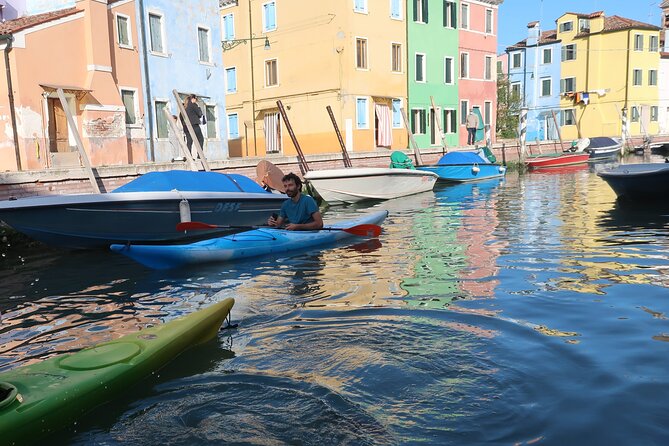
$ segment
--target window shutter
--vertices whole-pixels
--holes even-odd
[[[401,101],[397,99],[393,99],[392,103],[393,109],[393,124],[392,122],[393,127],[397,128],[401,126],[401,110],[400,112]]]
[[[448,27],[449,24],[448,23],[449,2],[446,0],[444,0],[443,3],[443,27]]]
[[[357,126],[358,128],[362,128],[366,127],[366,110],[365,104],[366,106],[366,101],[363,99],[358,99],[357,102]]]
[[[423,0],[422,4],[423,14],[423,22],[427,24],[429,20],[428,19],[428,1],[430,0]]]

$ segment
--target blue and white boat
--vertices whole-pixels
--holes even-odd
[[[147,173],[110,193],[42,196],[0,201],[0,219],[17,231],[50,245],[74,249],[107,248],[113,243],[168,243],[192,241],[194,235],[176,231],[176,225],[181,222],[195,220],[216,225],[262,225],[272,213],[278,212],[286,196],[265,191],[262,187],[249,178],[238,174],[230,174],[173,170],[173,171]],[[210,237],[214,234],[221,235],[232,231],[211,230],[199,232],[198,238]]]
[[[441,157],[435,165],[430,165],[418,166],[417,169],[432,172],[437,174],[440,181],[461,182],[477,181],[502,177],[506,174],[506,169],[504,166],[490,162],[481,151],[476,152],[466,151],[462,152],[450,152]]]
[[[616,167],[600,171],[596,174],[604,179],[614,191],[619,199],[630,201],[635,201],[658,200],[666,201],[669,196],[669,162],[663,163],[648,163],[620,165]]]
[[[579,150],[589,153],[590,159],[603,159],[616,158],[622,154],[622,140],[618,138],[604,137],[594,137],[590,138],[584,138],[578,141],[577,145],[576,145]]]

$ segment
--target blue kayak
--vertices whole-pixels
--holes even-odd
[[[327,226],[328,229],[313,231],[290,231],[282,229],[266,228],[259,228],[231,235],[201,241],[189,244],[175,245],[138,245],[116,244],[111,245],[111,249],[153,269],[169,269],[183,266],[203,263],[227,261],[284,252],[292,250],[303,249],[326,244],[330,244],[343,239],[357,236],[341,230],[364,224],[379,224],[387,217],[388,212],[384,210],[363,215],[358,218],[341,221]]]

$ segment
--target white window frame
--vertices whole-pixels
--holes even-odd
[[[577,86],[576,85],[576,77],[574,76],[573,76],[561,79],[560,92],[560,94],[562,94],[576,91]],[[567,80],[571,80],[569,79],[573,79],[573,88],[568,90],[567,85]]]
[[[650,35],[649,38],[649,51],[652,52],[658,52],[659,50],[659,37],[655,35]]]
[[[275,88],[279,86],[280,85],[279,74],[278,62],[278,58],[274,57],[274,58],[265,59],[263,64],[264,70],[264,88]],[[268,85],[267,70],[267,62],[271,62],[269,61],[275,61],[276,71],[276,84]]]
[[[414,77],[414,81],[418,83],[426,83],[427,81],[427,57],[426,53],[416,52],[414,54],[415,70]],[[418,80],[417,77],[418,71],[417,62],[416,60],[418,55],[422,56],[422,73],[423,77],[422,80]]]
[[[444,84],[449,85],[454,85],[455,83],[455,60],[453,57],[449,56],[445,56],[444,59]],[[446,76],[447,72],[446,63],[447,59],[451,61],[450,68],[450,74],[451,82],[447,82]]]
[[[460,55],[460,63],[459,78],[462,79],[470,79],[470,56],[469,52],[461,52]],[[463,64],[463,55],[466,56],[466,64]],[[463,76],[463,68],[467,69],[466,70],[465,76]]]
[[[120,48],[130,49],[134,49],[132,34],[131,17],[125,14],[119,13],[115,13],[114,18],[116,37],[116,41]],[[120,35],[118,31],[118,18],[120,17],[126,20],[127,27],[128,43],[124,44],[120,42]]]
[[[587,32],[589,33],[590,29],[590,20],[586,18],[579,18],[578,23],[578,33]]]
[[[414,17],[414,23],[420,23],[425,24],[427,23],[425,19],[425,17],[423,17],[423,5],[425,0],[412,0],[412,2],[420,2],[420,6],[418,4],[416,9],[418,17]]]
[[[225,67],[224,69],[224,73],[225,93],[226,95],[238,93],[238,83],[237,68],[236,66],[232,66],[230,67]],[[235,74],[235,88],[233,91],[229,91],[228,78],[227,74],[229,70],[234,70]]]
[[[355,36],[354,41],[355,48],[354,53],[356,70],[363,71],[369,71],[370,67],[369,58],[370,51],[369,50],[369,40],[367,37],[359,36]],[[358,40],[362,40],[365,41],[365,56],[364,54],[365,67],[358,67]]]
[[[275,31],[278,29],[278,17],[277,4],[276,0],[271,0],[261,4],[262,26],[263,33],[267,33]],[[269,4],[274,4],[274,8],[275,20],[274,28],[270,29],[267,26],[266,22],[266,18],[264,6]]]
[[[218,107],[216,103],[206,103],[205,101],[204,106],[205,106],[203,112],[207,122],[204,126],[206,130],[207,134],[207,140],[214,141],[220,141],[218,123],[219,125],[219,116]],[[217,125],[216,132],[216,136],[212,138],[209,134],[208,127],[210,120],[207,115],[207,108],[212,108],[212,106],[214,110],[215,122]]]
[[[571,21],[567,21],[560,23],[558,28],[560,33],[569,32],[573,31],[573,21],[569,20]],[[569,29],[565,29],[567,24],[569,24]]]
[[[119,94],[121,97],[121,101],[123,104],[123,98],[122,91],[131,91],[133,94],[133,100],[135,111],[135,124],[124,124],[128,128],[137,128],[142,127],[142,123],[140,121],[139,104],[139,100],[138,95],[139,91],[137,88],[133,87],[119,86]],[[125,104],[124,107],[125,110]]]
[[[489,55],[485,55],[487,56],[484,56],[484,80],[493,80],[493,57]]]
[[[492,9],[486,9],[485,12],[484,24],[485,30],[485,34],[492,35],[494,35],[494,13]],[[488,17],[490,17],[490,30],[488,30]]]
[[[162,51],[156,51],[152,48],[148,51],[153,55],[164,57],[168,57],[167,44],[165,30],[165,16],[162,12],[154,10],[147,10],[148,17],[148,21],[147,25],[149,33],[149,45],[151,48],[151,35],[150,16],[156,16],[160,17],[160,35],[161,39]],[[160,100],[157,102],[161,102]]]
[[[522,83],[520,82],[511,82],[509,88],[510,95],[513,95],[515,85],[516,86],[518,86],[518,98],[521,98],[522,96]]]
[[[658,122],[659,120],[659,107],[657,106],[650,106],[650,122]]]
[[[170,101],[165,98],[154,98],[152,105],[154,114],[158,115],[156,107],[157,103],[166,103],[166,109],[169,110],[170,108]],[[155,129],[156,140],[163,141],[167,141],[169,138],[169,123],[167,127],[168,135],[163,138],[158,137],[158,132],[159,128],[158,123],[159,118],[157,115],[154,123]],[[163,116],[159,119],[167,119],[167,118]]]
[[[471,109],[470,105],[470,101],[467,99],[461,99],[459,104],[460,108],[459,110],[460,112],[460,124],[461,126],[466,125],[466,118],[469,113],[470,108]],[[465,109],[465,113],[461,113],[464,111]]]
[[[228,139],[237,139],[240,138],[239,120],[239,116],[237,112],[233,113],[228,113],[227,116],[227,120],[226,124],[227,130],[227,135]],[[237,137],[233,138],[231,133],[230,130],[230,117],[233,116],[237,116]]]
[[[426,109],[422,108],[412,108],[410,112],[409,121],[410,127],[413,123],[413,128],[410,129],[414,135],[427,135],[428,117]],[[422,122],[421,119],[415,119],[416,115],[418,118],[425,117],[424,126],[420,126]],[[425,128],[423,132],[423,127]]]
[[[643,70],[639,68],[635,68],[633,69],[632,78],[632,86],[634,87],[638,87],[643,86]],[[638,71],[639,77],[639,83],[636,83],[636,75]]]
[[[552,48],[548,47],[550,48],[543,48],[542,51],[542,55],[541,64],[544,65],[552,64],[553,60],[553,52]],[[546,62],[546,54],[549,54],[549,62]]]
[[[515,69],[522,68],[523,62],[523,54],[521,51],[517,51],[510,54],[510,63],[511,61],[510,66],[511,69]],[[518,59],[519,63],[517,67],[515,64],[515,56],[518,56]]]
[[[570,44],[565,45],[561,48],[563,49],[563,53],[561,59],[564,62],[573,61],[577,60],[577,45],[576,43],[572,43]],[[569,53],[570,49],[572,50],[573,54],[573,58],[568,58]]]
[[[369,98],[365,96],[357,96],[355,101],[356,117],[356,129],[364,130],[368,130],[370,128],[369,109]],[[365,115],[364,126],[359,126],[360,119],[358,113],[358,101],[362,99],[365,103]]]
[[[543,77],[541,78],[540,79],[540,97],[551,97],[552,95],[552,78],[550,77]],[[547,80],[549,84],[549,92],[546,96],[544,93],[544,84]]]
[[[401,42],[390,42],[391,55],[390,59],[391,63],[391,73],[398,74],[404,73],[402,59],[403,51],[403,47]],[[398,45],[399,47],[399,55],[400,59],[399,62],[399,70],[394,70],[393,63],[393,59],[395,55],[394,50],[394,45]]]
[[[459,16],[460,22],[460,28],[468,30],[470,26],[470,13],[471,11],[468,3],[461,2],[460,5],[460,12]],[[463,20],[463,11],[466,10],[467,12],[466,16],[467,20]]]
[[[235,26],[234,13],[228,13],[230,14],[226,14],[221,17],[221,23],[222,39],[223,41],[234,40],[236,35]],[[225,17],[230,16],[232,20],[231,21],[232,35],[231,39],[226,39],[226,36]]]
[[[196,25],[196,40],[198,44],[198,60],[200,64],[209,65],[213,65],[212,60],[213,55],[212,52],[213,49],[211,39],[212,33],[210,27],[205,25]],[[207,37],[207,43],[208,47],[207,50],[208,60],[204,61],[200,60],[200,44],[199,33],[200,29],[206,31]]]
[[[457,120],[457,110],[452,108],[444,108],[442,111],[442,116],[444,121],[443,124],[443,130],[444,134],[456,134],[458,129]],[[450,119],[446,120],[446,112],[456,113],[456,124],[454,128],[451,128],[451,121]]]
[[[492,122],[492,113],[493,115],[492,106],[492,101],[484,101],[483,114],[484,125],[488,125],[490,126]],[[487,108],[485,107],[488,106]]]
[[[364,6],[363,9],[357,9],[356,4],[357,0],[352,0],[353,2],[353,10],[355,13],[368,14],[368,0],[361,0],[364,2]]]
[[[658,70],[650,69],[652,70],[648,70],[648,86],[657,86],[658,84]],[[652,77],[653,72],[655,74],[655,78],[653,80]]]
[[[641,117],[640,108],[636,106],[632,106],[630,112],[630,121],[633,122],[639,122]]]
[[[447,17],[444,17],[444,21],[448,22],[443,26],[448,29],[457,29],[458,13],[458,6],[457,1],[453,0],[449,0],[444,2],[449,4],[449,7],[446,9],[447,13]]]
[[[639,51],[643,51],[644,38],[643,34],[635,33],[634,36],[634,51],[641,52]],[[641,46],[639,47],[637,47],[637,39],[641,38]]]
[[[391,125],[393,129],[399,129],[403,128],[403,120],[401,114],[401,109],[403,108],[403,104],[404,102],[402,98],[393,98],[391,102]],[[399,125],[395,126],[394,119],[392,119],[392,113],[394,113],[394,109],[393,106],[395,101],[399,101],[400,109],[400,116]]]
[[[405,1],[403,0],[389,0],[390,2],[389,6],[390,8],[390,18],[393,20],[398,20],[402,21],[404,18],[404,5]],[[395,18],[392,14],[393,6],[393,1],[397,1],[399,5],[399,16]]]
[[[576,118],[575,109],[571,108],[569,108],[561,110],[560,117],[560,124],[561,126],[565,126],[576,125]],[[571,123],[567,123],[567,114],[570,114],[573,120],[573,122]]]

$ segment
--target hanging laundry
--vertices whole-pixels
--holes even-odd
[[[583,92],[581,95],[581,100],[585,106],[589,104],[589,92]]]

